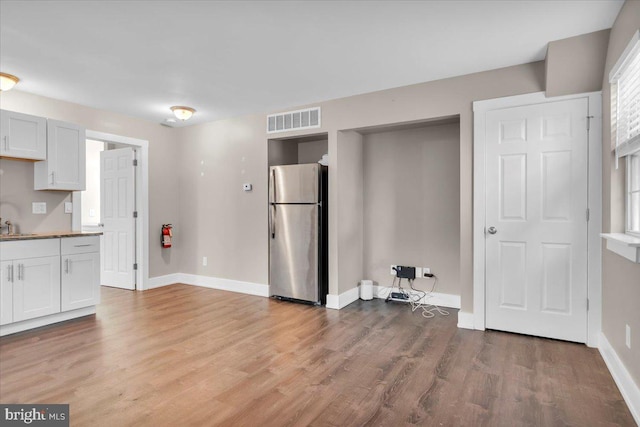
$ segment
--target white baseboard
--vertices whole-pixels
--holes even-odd
[[[474,314],[472,313],[460,311],[458,313],[458,325],[457,323],[458,328],[467,329],[475,329],[474,324]]]
[[[339,310],[356,301],[359,297],[359,287],[355,287],[339,295],[328,294],[326,302],[326,308]]]
[[[430,298],[426,299],[422,298],[421,302],[424,303],[435,305],[442,307],[450,308],[459,309],[461,305],[461,300],[459,295],[448,294],[435,292],[432,293]],[[379,298],[386,298],[388,294],[388,287],[374,286],[374,297]],[[394,291],[397,291],[397,288],[394,288]]]
[[[81,317],[94,314],[96,313],[96,306],[91,306],[70,311],[62,312],[27,320],[17,322],[1,326],[0,327],[0,336],[3,336],[40,327]]]
[[[181,282],[181,275],[182,274],[178,273],[171,274],[160,276],[149,278],[149,280],[146,289],[152,289],[169,285]]]
[[[178,283],[215,289],[235,292],[252,295],[267,297],[269,296],[269,286],[264,284],[260,284],[206,276],[182,273],[174,273],[167,275],[154,277],[149,279],[148,285],[147,289],[151,289]]]
[[[637,424],[640,425],[640,387],[634,381],[630,374],[617,354],[603,333],[601,333],[599,339],[599,344],[598,349],[622,395]]]
[[[265,284],[261,284],[248,282],[239,281],[228,279],[189,274],[179,273],[179,279],[178,283],[181,283],[209,288],[234,292],[265,297],[269,297],[269,286]]]

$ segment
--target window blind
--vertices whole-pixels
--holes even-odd
[[[615,148],[618,158],[640,151],[640,31],[637,31],[610,74],[612,110],[612,137],[616,144]]]

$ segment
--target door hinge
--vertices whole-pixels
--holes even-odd
[[[133,270],[137,270],[138,269],[138,265],[139,264],[135,263],[133,265]]]
[[[588,207],[586,210],[586,221],[588,222],[590,219],[590,210]]]
[[[588,116],[586,117],[587,119],[586,123],[587,131],[591,130],[590,129],[590,122],[592,118],[593,120],[594,116]]]
[[[133,218],[137,218],[138,217],[138,213],[139,212],[135,211],[133,213]]]
[[[138,166],[138,160],[136,159],[133,160],[133,164],[134,168],[136,166]]]

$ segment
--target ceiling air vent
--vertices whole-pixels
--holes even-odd
[[[320,127],[321,123],[321,107],[315,107],[309,109],[299,110],[269,115],[267,118],[267,133],[272,133],[289,131]]]

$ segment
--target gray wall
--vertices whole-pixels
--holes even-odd
[[[364,230],[363,223],[364,175],[363,138],[360,133],[353,131],[342,131],[337,133],[337,160],[336,167],[329,167],[329,173],[334,175],[335,180],[329,183],[330,189],[336,196],[336,201],[330,200],[330,209],[333,205],[337,210],[330,211],[330,231],[332,227],[338,236],[330,240],[330,250],[333,249],[330,259],[329,271],[330,277],[329,290],[331,294],[339,294],[356,287],[363,278],[363,260]],[[337,248],[331,248],[331,240],[337,243]]]
[[[265,131],[266,114],[237,118],[175,129],[121,115],[15,91],[2,94],[2,108],[77,123],[89,129],[150,140],[150,236],[163,223],[170,222],[175,225],[175,244],[171,251],[161,252],[157,245],[150,244],[150,276],[181,272],[259,283],[268,283],[267,194],[267,135]],[[312,133],[327,133],[330,164],[330,201],[338,200],[337,178],[353,166],[349,164],[348,155],[340,162],[338,158],[350,151],[338,151],[339,132],[359,128],[427,120],[440,117],[459,116],[460,120],[460,241],[460,289],[463,311],[472,311],[472,101],[540,91],[544,89],[544,63],[538,62],[318,103],[322,108],[322,127]],[[352,271],[352,260],[362,258],[362,249],[337,235],[359,235],[363,219],[354,212],[334,213],[329,232],[335,258],[330,266],[331,293],[341,293],[353,287],[363,275]],[[242,192],[243,182],[251,182],[255,189],[249,193]],[[201,256],[208,256],[208,267],[202,267]],[[305,135],[309,132],[291,132],[290,136]]]
[[[180,144],[177,143],[175,130],[155,123],[129,117],[119,114],[13,90],[2,94],[0,101],[0,108],[78,124],[92,130],[141,139],[149,141],[149,182],[150,236],[149,271],[151,277],[179,272],[179,259],[177,255],[184,240],[180,237],[178,175]],[[71,216],[64,213],[63,200],[69,200],[70,192],[33,191],[33,163],[2,159],[0,163],[0,169],[4,170],[0,191],[0,204],[3,214],[13,219],[17,216],[17,222],[23,226],[22,231],[63,231],[71,229]],[[162,223],[174,223],[176,233],[175,244],[171,250],[162,250],[154,237],[159,231]],[[48,201],[49,215],[30,215],[32,201]]]
[[[396,264],[429,267],[438,278],[437,292],[460,295],[459,271],[460,267],[459,258],[460,245],[459,226],[460,213],[459,156],[460,145],[459,122],[412,129],[391,131],[364,135],[364,275],[384,286],[390,286],[392,279],[389,270],[391,264]],[[418,289],[429,289],[432,282],[426,279],[418,279],[415,283]]]
[[[609,29],[551,42],[548,45],[546,60],[546,96],[550,97],[596,91],[602,90],[604,65],[606,56],[610,30]]]
[[[635,380],[636,384],[640,384],[640,310],[638,306],[640,299],[640,266],[607,250],[603,242],[603,281],[602,285],[603,297],[603,332]],[[624,162],[620,162],[620,170],[615,170],[612,150],[614,143],[611,138],[611,107],[608,75],[629,42],[632,36],[640,27],[640,1],[626,1],[611,30],[603,82],[603,232],[624,232],[624,183],[625,173]],[[625,324],[630,325],[632,333],[631,340],[633,349],[628,349],[625,344]]]
[[[180,272],[264,284],[268,284],[268,199],[267,136],[265,132],[266,115],[257,115],[213,122],[179,129],[180,153],[176,167],[179,172],[180,186],[180,211],[181,223],[180,238],[186,242],[181,249]],[[242,189],[242,183],[253,183],[253,191],[245,193]],[[202,256],[208,256],[208,266],[202,266]]]
[[[181,238],[188,243],[181,248],[181,272],[190,273],[264,284],[268,282],[267,140],[274,137],[265,133],[266,114],[219,121],[176,130],[181,152],[179,159]],[[341,146],[348,130],[455,116],[460,116],[459,175],[460,218],[459,223],[459,283],[463,311],[472,312],[472,101],[540,91],[544,90],[544,62],[522,65],[318,103],[322,108],[322,127],[313,130],[312,134],[327,133],[330,177],[330,293],[339,294],[351,289],[362,277],[361,265],[356,262],[363,257],[362,246],[343,236],[358,236],[362,231],[362,215],[345,209],[338,212],[336,202],[344,199],[341,186],[354,167],[351,150]],[[254,192],[242,193],[241,182],[253,182]],[[205,178],[200,175],[201,160],[207,161]],[[312,132],[299,131],[287,133],[290,137],[306,135]],[[208,256],[208,267],[201,266],[201,256]]]
[[[297,139],[277,140],[272,139],[268,141],[269,149],[268,154],[269,166],[278,165],[294,164],[313,163],[318,162],[322,157],[322,155],[328,153],[328,141],[323,139],[312,141],[301,141]]]
[[[298,158],[298,144],[288,140],[270,140],[268,143],[268,162],[269,166],[280,165],[295,164],[299,163]]]
[[[298,163],[302,164],[307,163],[313,163],[317,162],[321,159],[323,155],[328,153],[328,140],[319,140],[315,141],[305,142],[298,144]]]
[[[64,202],[71,202],[71,193],[58,191],[34,191],[34,166],[33,162],[5,159],[0,159],[0,215],[3,225],[6,220],[10,220],[16,227],[17,232],[24,233],[58,231],[68,231],[71,227],[71,214],[64,214]],[[47,215],[32,214],[32,202],[45,202],[47,206]]]

